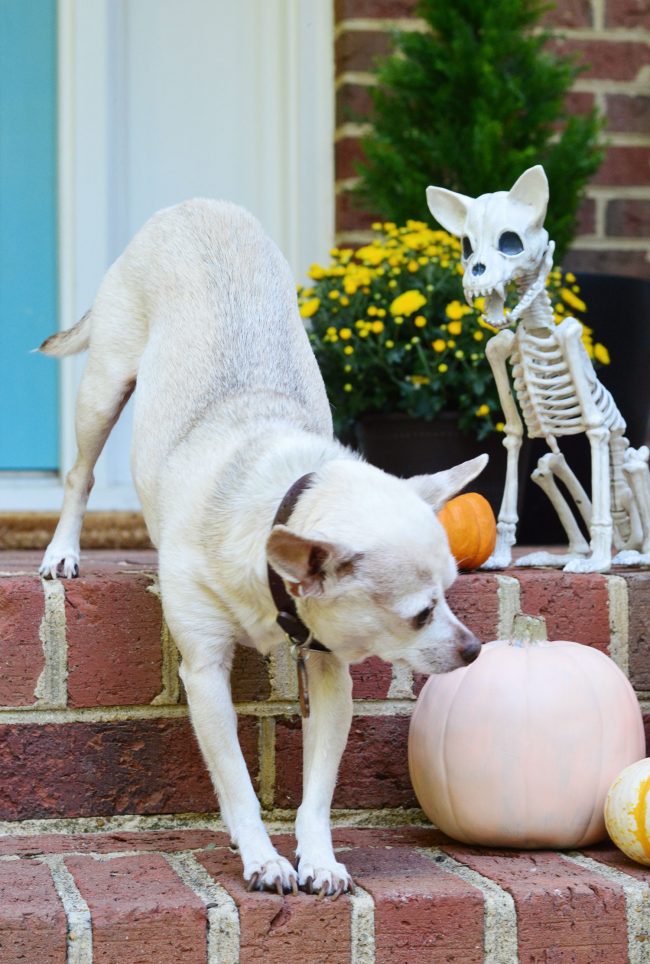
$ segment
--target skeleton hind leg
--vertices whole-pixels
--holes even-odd
[[[568,538],[568,552],[559,554],[541,551],[529,554],[519,559],[515,565],[522,566],[563,566],[571,560],[584,555],[588,552],[589,546],[580,529],[567,501],[556,484],[555,475],[563,481],[584,517],[585,502],[589,506],[589,501],[584,490],[570,469],[562,453],[558,451],[543,455],[531,476],[532,480],[544,491],[553,506]]]

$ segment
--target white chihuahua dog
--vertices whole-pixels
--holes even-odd
[[[485,455],[436,475],[401,480],[372,467],[334,440],[327,395],[298,310],[294,284],[286,261],[252,216],[229,203],[195,199],[152,216],[107,273],[91,309],[74,328],[51,336],[40,348],[47,355],[62,356],[90,348],[77,402],[78,457],[66,480],[63,511],[39,572],[48,578],[78,576],[80,530],[97,460],[109,432],[136,385],[132,455],[133,476],[150,536],[158,549],[164,615],[182,656],[181,673],[197,738],[216,790],[223,818],[243,860],[244,876],[251,889],[307,890],[333,896],[352,888],[352,879],[333,853],[329,810],[353,712],[349,665],[373,654],[425,673],[449,671],[477,657],[481,644],[449,610],[444,594],[457,575],[444,531],[433,511],[479,474],[488,459]],[[304,790],[296,822],[297,868],[277,853],[266,831],[238,741],[228,676],[236,642],[267,653],[287,636],[294,642],[304,680],[311,693],[311,713],[304,721]]]

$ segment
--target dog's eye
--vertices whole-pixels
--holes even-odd
[[[499,239],[498,246],[499,251],[504,254],[510,256],[515,256],[523,251],[523,243],[519,236],[514,232],[507,231],[502,234]]]
[[[469,238],[465,236],[462,239],[462,251],[464,259],[467,259],[472,255],[473,251]]]
[[[429,621],[433,612],[433,606],[428,606],[412,618],[412,624],[415,629],[422,629]]]

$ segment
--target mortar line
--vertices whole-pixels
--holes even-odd
[[[62,582],[41,579],[44,598],[44,612],[39,628],[39,638],[43,647],[44,661],[43,669],[37,681],[34,691],[35,707],[55,707],[62,708],[67,705],[68,651],[66,627],[65,600],[65,591]]]
[[[261,718],[259,727],[258,742],[259,774],[259,800],[263,807],[272,808],[275,797],[276,761],[275,755],[276,747],[276,735],[275,718]]]
[[[187,887],[191,889],[202,901],[206,907],[207,925],[207,964],[238,964],[240,957],[240,923],[238,910],[235,901],[225,888],[216,881],[200,863],[193,852],[189,851],[161,854]]]
[[[40,723],[71,724],[76,723],[104,723],[164,719],[184,719],[190,714],[185,704],[173,704],[157,706],[146,705],[76,708],[18,708],[6,707],[0,709],[0,724],[13,725]],[[379,700],[354,699],[353,709],[354,717],[409,716],[412,712],[412,699],[388,699]],[[300,714],[299,703],[292,701],[269,701],[263,702],[249,701],[234,704],[237,715],[257,718],[280,717],[293,717]]]
[[[142,815],[132,814],[104,817],[33,818],[20,821],[0,821],[0,837],[26,838],[50,835],[80,835],[122,833],[130,833],[204,830],[216,833],[228,831],[218,813],[213,813],[185,814]],[[385,808],[380,810],[370,809],[365,810],[335,809],[331,812],[332,829],[349,827],[377,829],[408,826],[431,826],[420,809]],[[270,834],[293,833],[296,811],[282,808],[274,808],[263,813],[264,822]]]
[[[497,583],[498,615],[497,638],[502,639],[509,639],[512,633],[513,621],[515,615],[521,612],[521,586],[518,579],[514,577],[496,574]]]
[[[608,647],[608,653],[613,660],[629,679],[629,615],[628,586],[624,577],[617,575],[607,575],[607,580],[610,641]]]
[[[516,908],[513,897],[495,882],[457,860],[438,848],[415,848],[418,852],[434,863],[438,867],[451,873],[480,890],[483,896],[484,910],[484,964],[512,964],[518,960],[518,937]]]
[[[154,706],[179,704],[180,699],[180,682],[179,677],[180,655],[172,637],[163,615],[161,614],[160,646],[161,650],[161,690],[151,701],[150,705]],[[150,584],[146,590],[157,598],[161,604],[161,594],[158,578],[154,575]]]
[[[355,883],[355,893],[349,896],[351,907],[350,926],[351,948],[351,964],[375,964],[375,904],[371,894]]]
[[[93,958],[92,925],[91,913],[89,907],[78,888],[73,876],[66,866],[62,855],[46,855],[42,861],[49,867],[53,882],[66,916],[67,928],[67,964],[92,964]]]

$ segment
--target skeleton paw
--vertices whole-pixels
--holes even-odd
[[[49,579],[55,579],[59,577],[68,578],[76,578],[79,574],[79,550],[74,548],[61,548],[51,545],[46,551],[39,569],[39,575],[44,578]]]
[[[577,557],[573,555],[563,554],[556,554],[542,551],[527,554],[516,560],[515,567],[562,567]]]
[[[622,550],[612,559],[612,564],[624,566],[650,566],[650,553],[642,553],[636,550]]]
[[[570,560],[564,567],[563,571],[571,573],[581,573],[608,572],[611,567],[611,559],[610,555],[600,556],[593,555],[588,557],[577,557]]]
[[[247,883],[247,891],[269,891],[274,892],[281,896],[286,893],[298,894],[298,876],[294,868],[289,861],[277,854],[275,857],[264,862],[252,861],[244,867],[244,879]]]
[[[496,550],[480,568],[484,570],[498,570],[507,569],[511,565],[512,559],[510,548],[507,548],[502,550]]]
[[[336,900],[341,894],[348,892],[355,893],[354,883],[345,866],[334,859],[328,861],[320,859],[313,862],[301,857],[298,866],[298,878],[301,889],[310,894],[314,894],[321,898],[329,896]]]

